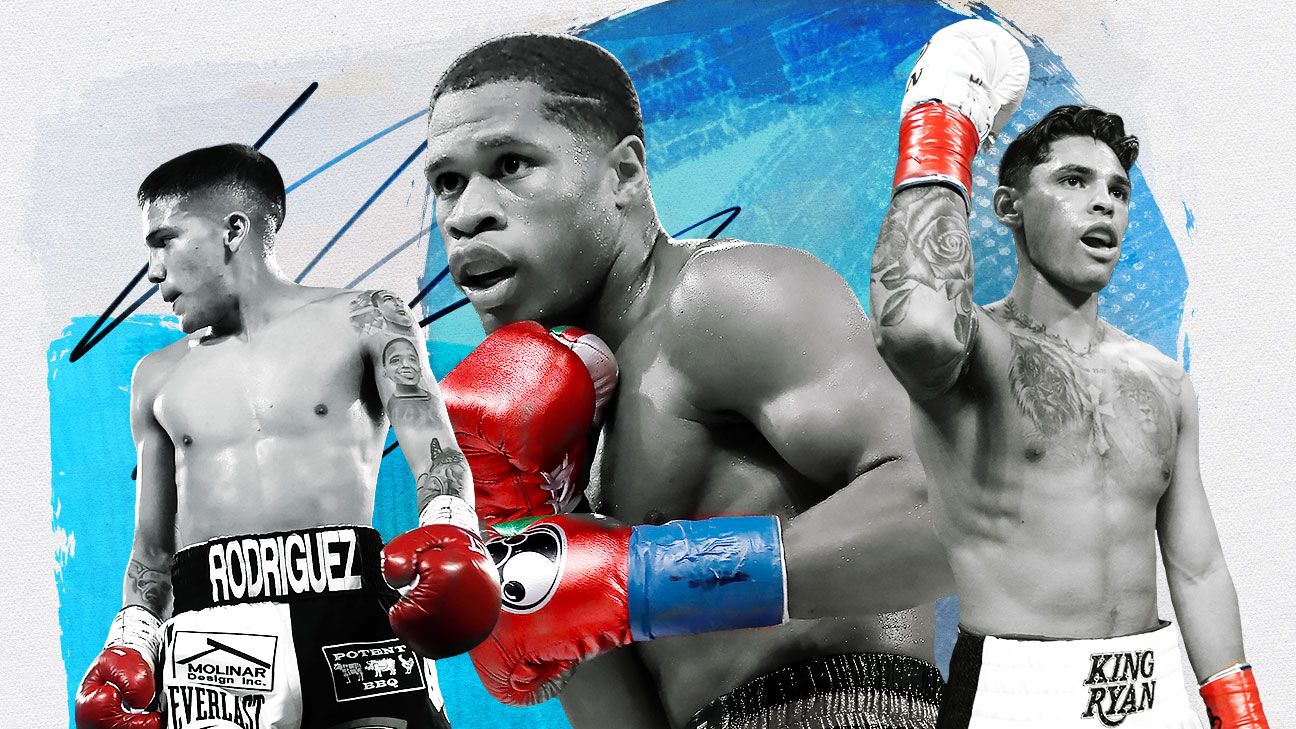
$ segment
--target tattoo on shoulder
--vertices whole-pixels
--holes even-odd
[[[893,207],[887,214],[879,240],[872,271],[873,278],[887,290],[878,319],[881,326],[894,326],[904,321],[913,291],[920,285],[943,294],[956,306],[955,333],[958,342],[966,347],[974,335],[975,320],[971,298],[973,274],[971,247],[965,219],[961,210],[956,212],[935,202],[936,186],[916,190],[913,206]]]
[[[163,613],[171,598],[171,577],[169,569],[158,569],[147,565],[135,559],[130,559],[127,566],[127,579],[132,585],[146,605],[159,614]]]
[[[385,332],[413,335],[416,325],[405,304],[399,297],[388,291],[362,291],[351,300],[349,315],[353,326],[363,335]]]
[[[420,505],[437,496],[448,495],[461,497],[466,493],[470,473],[468,463],[463,454],[455,448],[443,449],[438,438],[433,438],[430,447],[431,462],[426,472],[418,477],[416,483]]]

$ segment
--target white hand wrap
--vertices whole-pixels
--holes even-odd
[[[115,646],[129,647],[137,651],[148,661],[155,671],[160,660],[162,643],[162,621],[147,608],[137,605],[128,605],[118,612],[112,621],[104,648]]]
[[[479,534],[479,522],[475,509],[462,498],[450,495],[440,495],[433,498],[423,509],[420,514],[419,525],[423,526],[433,524],[448,524],[459,527],[474,534]]]

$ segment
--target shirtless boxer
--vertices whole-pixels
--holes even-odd
[[[1007,32],[986,21],[969,19],[935,34],[914,68],[903,103],[896,191],[875,251],[871,291],[880,352],[912,396],[916,445],[933,483],[931,498],[960,594],[961,629],[941,710],[940,727],[1199,727],[1187,704],[1175,631],[1159,617],[1156,595],[1156,540],[1160,543],[1174,607],[1214,727],[1267,727],[1243,648],[1236,597],[1199,476],[1197,402],[1189,378],[1175,362],[1099,319],[1097,301],[1119,258],[1130,206],[1130,170],[1139,148],[1118,117],[1090,107],[1059,106],[1020,134],[1004,153],[990,209],[1015,237],[1019,272],[1008,297],[982,308],[971,303],[972,265],[968,222],[973,154],[1016,110],[1029,75],[1024,51]]]
[[[105,650],[92,665],[77,695],[76,724],[83,729],[367,727],[448,727],[432,667],[396,636],[417,635],[412,644],[430,658],[462,652],[488,634],[498,615],[498,579],[477,533],[471,476],[455,441],[425,354],[422,334],[404,304],[391,294],[300,286],[285,279],[275,263],[273,242],[284,216],[284,186],[274,163],[248,146],[227,145],[190,152],[162,165],[147,177],[138,191],[149,255],[148,276],[174,310],[187,337],[141,359],[132,378],[131,423],[139,461],[135,536],[123,589],[124,607],[114,620]],[[417,477],[422,526],[393,540],[381,561],[379,535],[370,527],[377,474],[389,424]],[[417,584],[402,598],[382,583],[380,568],[395,585]]]
[[[948,573],[925,513],[925,482],[910,447],[907,400],[879,357],[857,300],[840,276],[804,251],[732,241],[673,240],[664,233],[651,199],[637,94],[621,65],[603,49],[567,35],[497,38],[465,54],[442,76],[431,101],[427,172],[453,279],[467,295],[490,335],[485,345],[531,346],[547,336],[504,325],[525,320],[580,326],[606,340],[620,367],[620,383],[607,412],[593,475],[596,511],[620,521],[551,517],[490,546],[500,561],[507,605],[499,628],[472,656],[493,694],[516,704],[551,696],[576,663],[600,651],[639,641],[579,665],[559,697],[576,727],[931,727],[941,678],[933,666],[933,598],[948,592]],[[524,571],[513,555],[525,550],[530,563],[568,562],[553,595],[529,596],[552,585]],[[650,641],[657,637],[783,622],[783,626]],[[505,356],[498,370],[516,373],[524,364]],[[537,409],[530,395],[517,400],[529,412]]]

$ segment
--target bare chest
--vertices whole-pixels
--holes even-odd
[[[230,338],[193,346],[177,363],[160,390],[154,406],[155,415],[179,447],[197,441],[210,446],[246,438],[309,435],[354,419],[362,398],[365,365],[361,354],[325,326],[297,321],[294,326],[279,326],[246,340]]]
[[[1011,335],[1011,358],[1005,376],[1006,391],[1012,401],[1002,410],[1019,425],[1013,429],[1020,439],[1021,457],[1028,463],[1055,466],[1070,464],[1095,468],[1124,480],[1158,489],[1170,481],[1177,444],[1179,381],[1132,353],[1127,343],[1101,344],[1089,352],[1077,353],[1050,339],[1034,334]]]
[[[601,512],[630,523],[652,523],[728,513],[792,512],[799,477],[773,450],[752,425],[734,414],[701,412],[694,404],[692,384],[663,357],[652,336],[618,351],[621,380],[596,453],[592,477]]]

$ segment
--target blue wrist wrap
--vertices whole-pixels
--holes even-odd
[[[629,547],[628,597],[631,633],[636,641],[713,631],[778,625],[787,619],[782,543],[778,519],[773,516],[747,516],[743,517],[720,517],[695,521],[675,521],[659,526],[636,526],[632,531]]]

